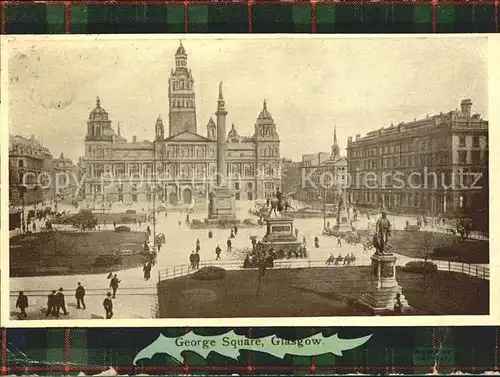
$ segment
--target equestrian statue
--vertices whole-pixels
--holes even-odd
[[[294,210],[294,209],[291,204],[291,200],[287,198],[283,198],[283,194],[280,191],[279,186],[277,189],[274,197],[267,200],[267,207],[271,207],[269,210],[268,214],[269,218],[274,210],[274,214],[276,218],[277,217],[277,213],[279,213],[281,218],[282,212],[287,213],[288,209],[290,209]]]
[[[388,245],[388,238],[391,233],[391,222],[387,219],[386,212],[382,210],[381,214],[381,218],[378,219],[376,223],[376,229],[375,233],[373,237],[373,245],[376,249],[375,254],[380,255],[387,254],[391,254],[387,247]]]

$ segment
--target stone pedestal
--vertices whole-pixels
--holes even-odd
[[[381,255],[375,254],[371,256],[372,264],[372,268],[370,281],[365,292],[362,296],[360,301],[363,306],[368,307],[375,315],[389,311],[393,311],[396,300],[396,296],[399,292],[402,306],[402,312],[412,311],[410,306],[402,293],[402,287],[397,283],[396,276],[396,263],[397,257],[393,254],[387,254]]]
[[[214,190],[214,195],[213,204],[213,208],[210,218],[216,220],[236,220],[236,210],[235,201],[233,196],[228,187],[221,187]]]
[[[339,232],[350,232],[352,231],[352,227],[349,214],[347,210],[342,210],[339,215],[336,223],[334,229],[338,231]]]
[[[287,255],[289,251],[296,252],[301,244],[297,239],[295,235],[294,222],[294,218],[284,217],[270,218],[266,220],[266,234],[260,242],[266,252],[273,248],[278,256],[283,255]]]

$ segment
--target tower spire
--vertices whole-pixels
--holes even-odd
[[[120,126],[120,122],[118,122],[117,125],[117,132],[118,136],[121,136]]]
[[[100,108],[100,100],[99,96],[97,96],[96,101],[96,107]]]
[[[336,129],[336,125],[334,121],[334,135],[332,147],[331,158],[334,159],[338,158],[340,155],[340,149],[337,140]]]

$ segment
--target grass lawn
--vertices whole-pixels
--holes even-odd
[[[470,239],[461,241],[459,236],[448,234],[435,232],[421,231],[413,231],[393,230],[389,240],[394,252],[406,256],[416,258],[424,258],[426,253],[430,251],[429,258],[437,260],[456,261],[473,264],[485,264],[489,263],[489,242],[484,240]],[[356,231],[364,238],[371,238],[374,233],[364,230]]]
[[[405,256],[424,258],[427,249],[433,251],[430,257],[439,260],[455,260],[467,263],[489,263],[489,241],[470,239],[461,242],[460,237],[455,235],[423,231],[412,232],[398,231],[393,231],[390,241],[394,248],[394,251]]]
[[[133,254],[122,257],[121,268],[128,268],[137,266],[140,260],[140,253],[146,237],[146,232],[119,232],[109,231],[67,232],[54,231],[28,234],[13,237],[10,241],[10,277],[35,276],[41,275],[99,273],[105,271],[108,267],[100,268],[92,266],[97,256],[110,253],[114,250],[132,250]],[[61,268],[58,272],[52,270],[59,267]]]
[[[225,279],[213,281],[200,281],[188,276],[161,282],[159,286],[160,309],[162,318],[188,318],[253,317],[332,316],[367,315],[349,304],[353,299],[360,298],[370,277],[370,267],[331,267],[333,268],[268,269],[262,283],[261,293],[257,295],[258,275],[257,270],[227,271]],[[426,277],[422,275],[405,273],[398,267],[397,278],[409,303],[415,310],[415,315],[476,315],[489,313],[489,281],[470,277],[456,273],[439,271]]]

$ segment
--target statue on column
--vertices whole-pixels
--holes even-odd
[[[392,254],[388,249],[388,239],[391,232],[391,222],[387,219],[386,212],[382,210],[381,214],[381,218],[377,220],[375,228],[376,229],[375,233],[373,237],[373,245],[376,250],[375,254],[379,255],[388,254]]]

